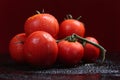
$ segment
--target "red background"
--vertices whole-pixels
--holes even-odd
[[[46,13],[47,12],[55,16],[58,20],[60,22],[63,20],[66,14],[72,14],[74,18],[76,18],[81,15],[82,17],[81,21],[85,24],[86,30],[86,36],[91,36],[96,37],[101,45],[106,48],[108,52],[120,52],[120,46],[119,48],[120,42],[120,1],[118,0],[0,0],[0,54],[4,54],[8,53],[8,47],[10,39],[16,34],[23,32],[24,32],[24,23],[26,19],[34,14],[36,14],[36,10],[42,11],[42,9],[44,9]]]

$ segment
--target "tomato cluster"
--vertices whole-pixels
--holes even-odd
[[[12,38],[10,42],[9,47],[10,54],[12,59],[19,63],[28,63],[31,65],[42,67],[49,67],[56,63],[57,61],[59,64],[72,65],[78,64],[82,61],[89,62],[94,62],[99,58],[100,54],[100,52],[105,53],[105,49],[101,46],[99,45],[97,40],[93,37],[88,37],[84,38],[85,32],[85,28],[83,23],[78,20],[72,18],[71,15],[68,15],[66,19],[59,24],[56,18],[52,15],[48,13],[39,13],[32,16],[27,19],[24,25],[24,33],[20,33],[16,35]],[[104,61],[104,57],[103,55],[103,59]]]

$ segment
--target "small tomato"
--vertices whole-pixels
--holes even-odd
[[[100,54],[100,49],[93,45],[89,43],[86,43],[84,46],[84,53],[83,60],[87,62],[95,62],[99,56]],[[86,37],[86,39],[97,44],[98,44],[98,41],[93,37]]]
[[[71,35],[74,33],[82,37],[84,37],[85,32],[85,28],[83,23],[77,20],[73,19],[66,19],[68,20],[64,20],[60,25],[59,32],[59,39],[61,39]]]
[[[67,65],[71,65],[78,64],[81,60],[83,56],[84,52],[84,48],[83,47],[81,43],[80,45],[80,43],[76,41],[77,42],[71,42],[63,40],[64,41],[60,41],[58,44],[58,61],[61,61],[59,62]]]
[[[23,48],[24,46],[24,41],[26,40],[26,36],[25,33],[21,33],[16,35],[11,39],[9,46],[9,50],[11,58],[15,61],[20,63],[24,62],[23,54],[24,54]]]

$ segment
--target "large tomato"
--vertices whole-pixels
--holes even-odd
[[[61,61],[59,62],[67,65],[71,65],[78,64],[81,60],[83,56],[84,52],[84,48],[83,48],[82,44],[78,43],[77,41],[75,42],[71,42],[63,40],[64,41],[60,41],[58,44],[58,61]]]
[[[85,49],[84,54],[83,60],[87,62],[95,62],[99,56],[100,54],[100,49],[93,45],[89,43],[86,43],[84,46],[84,51]],[[98,41],[93,37],[86,37],[86,39],[97,44],[98,44]]]
[[[17,62],[21,63],[24,62],[23,54],[24,54],[23,48],[24,46],[24,42],[26,38],[26,37],[25,33],[21,33],[16,35],[11,39],[9,46],[9,51],[12,59],[16,61]]]
[[[58,51],[58,49],[56,41],[49,33],[42,31],[36,31],[34,32],[28,36],[28,37],[25,42],[24,47],[24,55],[26,59],[26,61],[32,65],[38,66],[41,67],[48,67],[52,66],[55,62],[57,57]]]
[[[49,33],[55,38],[56,38],[59,31],[59,25],[57,20],[53,15],[45,13],[39,13],[41,14],[36,14],[32,16],[27,19],[24,25],[24,28],[26,35],[30,35],[32,32],[37,31],[45,31]]]
[[[69,36],[73,34],[74,33],[82,37],[84,37],[85,32],[85,28],[83,23],[77,20],[73,19],[66,19],[68,20],[64,20],[60,25],[59,32],[59,38],[61,39],[62,38],[66,38],[64,37]]]

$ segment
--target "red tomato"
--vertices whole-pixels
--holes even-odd
[[[26,38],[26,37],[25,33],[21,33],[16,35],[11,39],[9,46],[9,51],[12,59],[16,61],[17,62],[21,63],[24,62],[23,54],[24,54],[23,50],[24,42]]]
[[[75,33],[80,36],[83,37],[85,33],[85,28],[83,23],[77,20],[73,19],[66,19],[68,20],[64,20],[60,25],[59,34],[59,38],[61,39],[67,37],[65,36],[69,36],[73,34],[74,33]]]
[[[84,47],[84,51],[85,49],[84,54],[83,60],[87,62],[95,62],[99,56],[100,52],[100,49],[89,43],[86,43]],[[98,44],[98,41],[93,37],[86,37],[86,39],[95,43]]]
[[[59,61],[64,64],[69,65],[71,65],[78,64],[82,58],[84,53],[84,49],[82,45],[83,44],[81,44],[77,42],[73,42],[65,41],[64,40],[58,43],[58,61]]]
[[[36,31],[29,35],[25,42],[24,47],[24,55],[28,63],[31,63],[29,64],[37,66],[42,67],[48,67],[52,66],[55,62],[57,57],[58,51],[58,49],[56,41],[49,33],[42,31]]]
[[[37,14],[32,16],[27,19],[25,23],[24,28],[26,35],[30,35],[32,32],[37,31],[45,31],[49,33],[50,33],[55,39],[59,31],[59,25],[57,19],[53,16],[49,14],[45,13],[40,13],[42,14]]]

